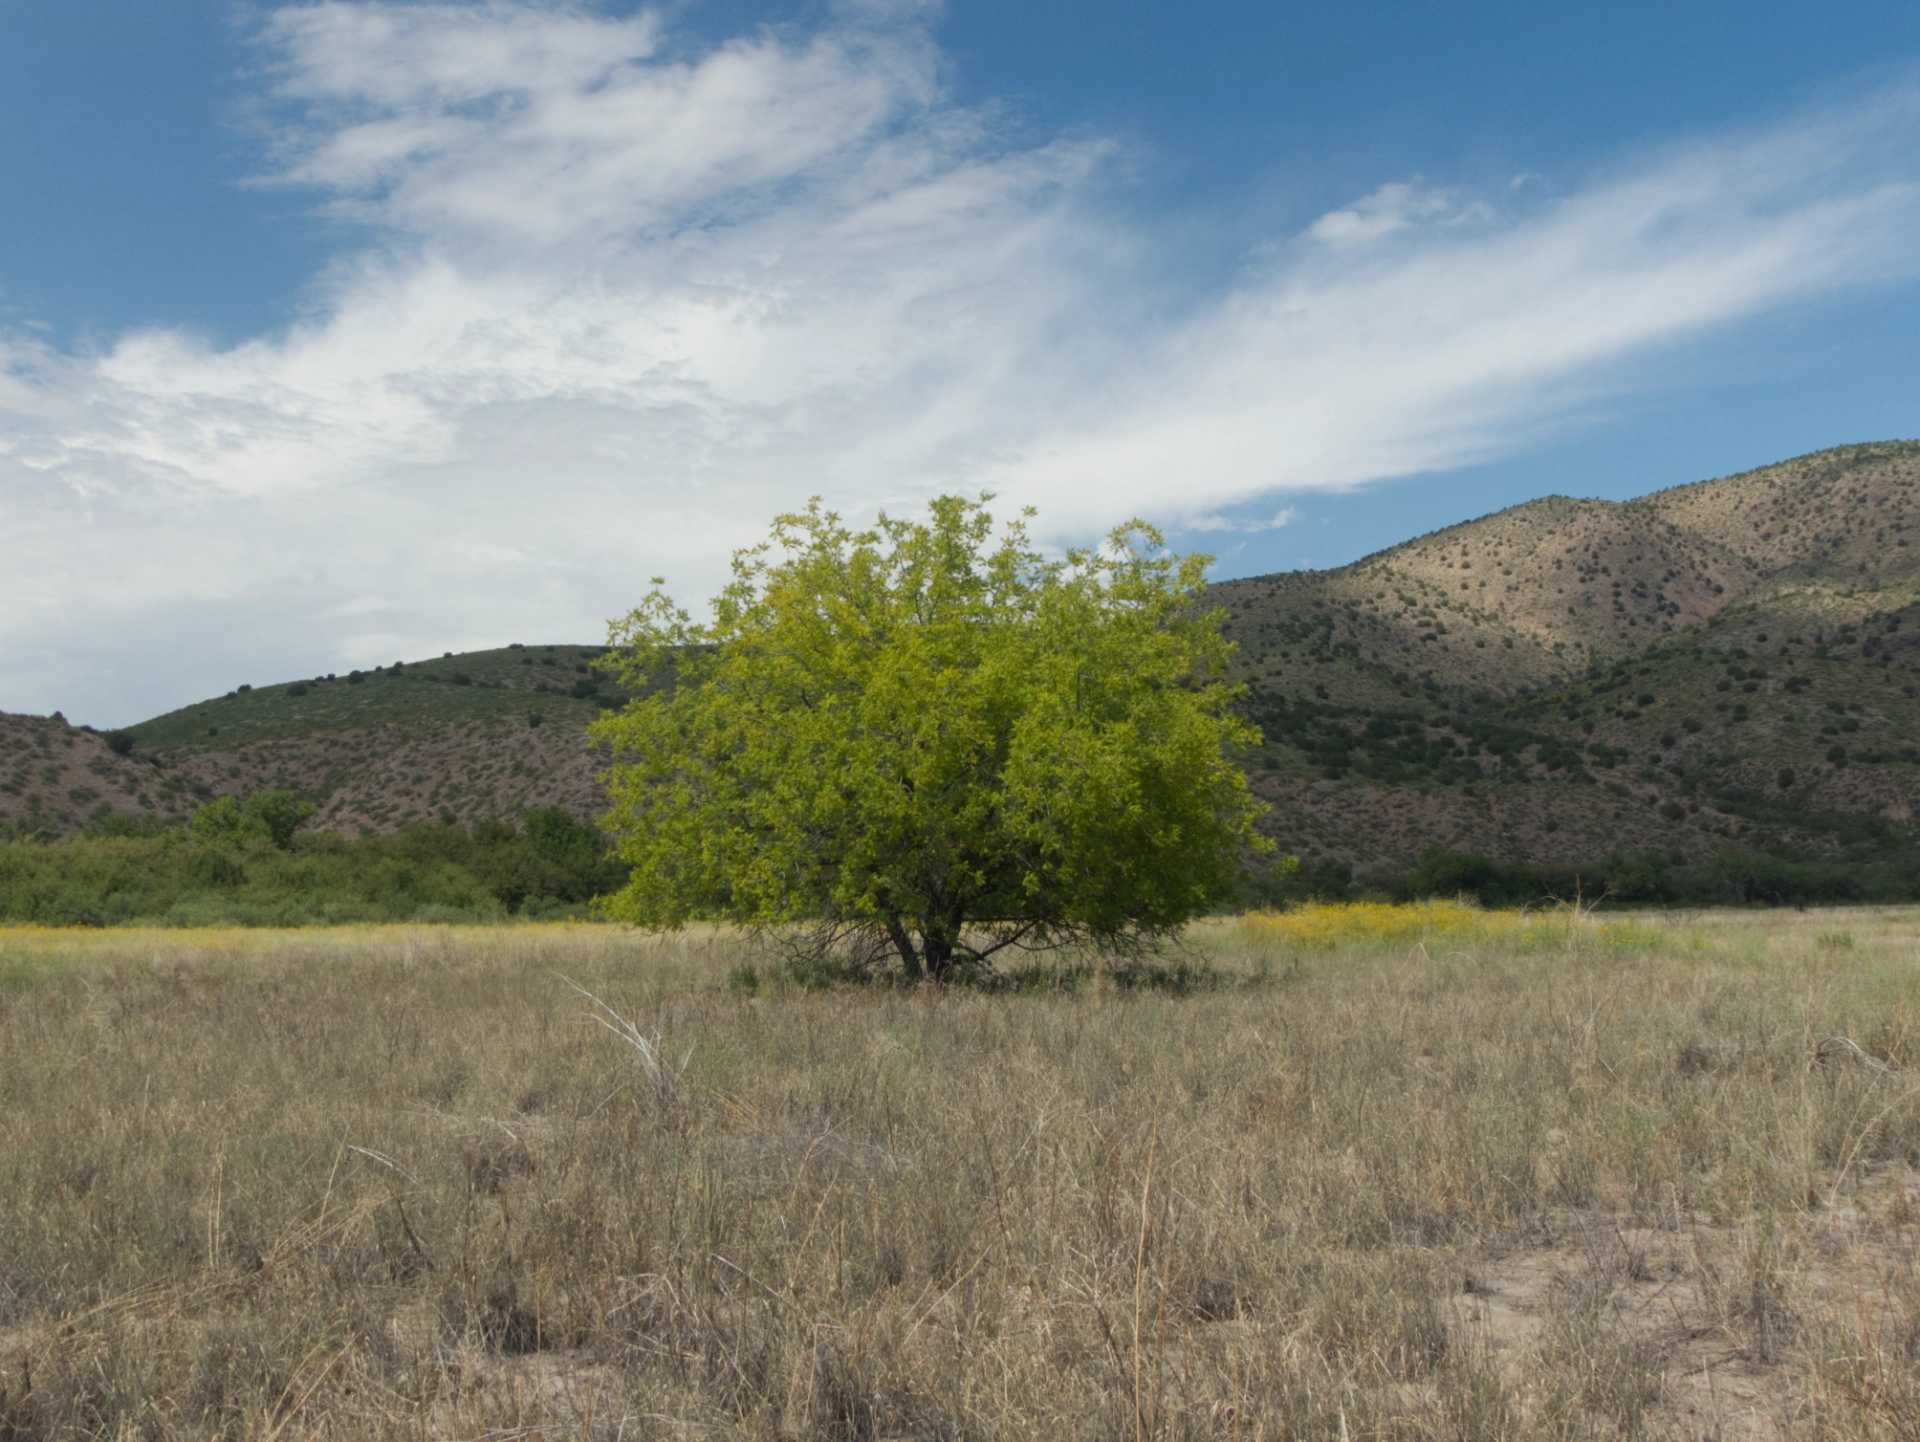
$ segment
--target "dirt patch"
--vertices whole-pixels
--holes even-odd
[[[1821,1394],[1859,1389],[1861,1366],[1904,1359],[1912,1321],[1920,1173],[1903,1168],[1869,1176],[1851,1196],[1807,1212],[1798,1228],[1688,1216],[1654,1227],[1602,1212],[1556,1212],[1524,1236],[1459,1256],[1460,1290],[1449,1321],[1457,1340],[1486,1352],[1507,1384],[1523,1390],[1526,1379],[1555,1375],[1610,1387],[1621,1406],[1643,1406],[1645,1429],[1656,1435],[1717,1438],[1729,1442],[1782,1442],[1807,1435]]]

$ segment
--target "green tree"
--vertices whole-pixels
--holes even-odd
[[[527,843],[536,856],[559,865],[590,866],[606,854],[605,840],[593,827],[577,820],[561,806],[531,808],[524,813],[524,835]]]
[[[316,806],[299,799],[294,792],[283,790],[270,790],[256,793],[241,801],[229,796],[218,797],[196,809],[190,829],[195,840],[230,845],[241,845],[250,838],[264,838],[279,850],[291,849],[293,832],[316,812]]]
[[[1114,531],[1105,546],[1050,561],[1031,547],[1022,522],[997,531],[985,503],[944,495],[924,523],[882,518],[857,534],[819,504],[775,520],[770,541],[734,556],[732,582],[713,603],[713,622],[697,625],[658,588],[612,632],[617,649],[601,662],[640,696],[592,728],[617,758],[607,776],[613,806],[602,821],[632,876],[605,909],[640,926],[670,928],[703,918],[778,929],[820,951],[842,948],[876,962],[895,956],[910,977],[939,976],[1004,950],[1083,942],[1130,951],[1169,935],[1229,893],[1248,853],[1271,849],[1253,830],[1261,810],[1228,751],[1259,743],[1258,731],[1232,711],[1218,611],[1198,605],[1206,556],[1169,557],[1155,530],[1137,522]]]

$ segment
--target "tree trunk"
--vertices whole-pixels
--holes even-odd
[[[902,960],[908,979],[916,982],[924,977],[924,970],[921,957],[914,945],[912,938],[896,915],[888,915],[885,923],[888,936]]]
[[[922,953],[928,973],[936,979],[943,979],[954,966],[964,924],[964,910],[962,906],[950,903],[946,914],[929,916],[922,934]]]
[[[952,966],[954,949],[951,940],[939,931],[931,929],[923,934],[922,942],[926,968],[929,975],[937,980],[943,979]]]

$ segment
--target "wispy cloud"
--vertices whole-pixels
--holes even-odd
[[[1338,246],[1351,246],[1371,243],[1420,223],[1445,218],[1454,223],[1473,218],[1487,218],[1491,214],[1483,204],[1462,204],[1457,194],[1412,182],[1390,182],[1351,204],[1321,216],[1305,231],[1307,238]]]
[[[1209,532],[1258,533],[1285,527],[1298,518],[1296,508],[1288,506],[1265,518],[1242,519],[1216,514],[1207,514],[1193,517],[1185,521],[1182,529],[1189,532],[1205,533]]]
[[[619,20],[564,6],[498,1],[482,5],[319,4],[279,12],[263,31],[276,132],[262,183],[304,187],[378,236],[317,279],[309,315],[287,331],[216,350],[179,331],[129,333],[98,356],[63,355],[22,333],[0,343],[0,706],[43,708],[66,696],[112,721],[252,677],[227,673],[248,656],[328,669],[473,643],[589,633],[659,571],[697,599],[773,513],[819,491],[852,512],[909,505],[938,488],[989,486],[1038,507],[1051,536],[1076,537],[1135,513],[1188,530],[1242,529],[1288,493],[1443,468],[1498,453],[1650,349],[1806,296],[1910,274],[1919,204],[1915,98],[1905,90],[1752,134],[1699,140],[1541,199],[1548,182],[1487,196],[1413,180],[1379,185],[1292,237],[1250,237],[1247,274],[1170,322],[1148,293],[1152,238],[1116,218],[1108,144],[1080,139],[1021,145],[943,95],[921,7],[867,5],[808,33],[764,32],[691,54],[650,14]]]

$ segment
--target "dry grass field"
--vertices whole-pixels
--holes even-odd
[[[1530,918],[1438,907],[1313,909],[1204,927],[1185,956],[1119,974],[1050,967],[996,990],[799,990],[733,936],[646,937],[602,927],[397,928],[290,932],[0,932],[0,1438],[1329,1438],[1910,1438],[1920,1435],[1920,1044],[1920,913],[1905,910]]]

